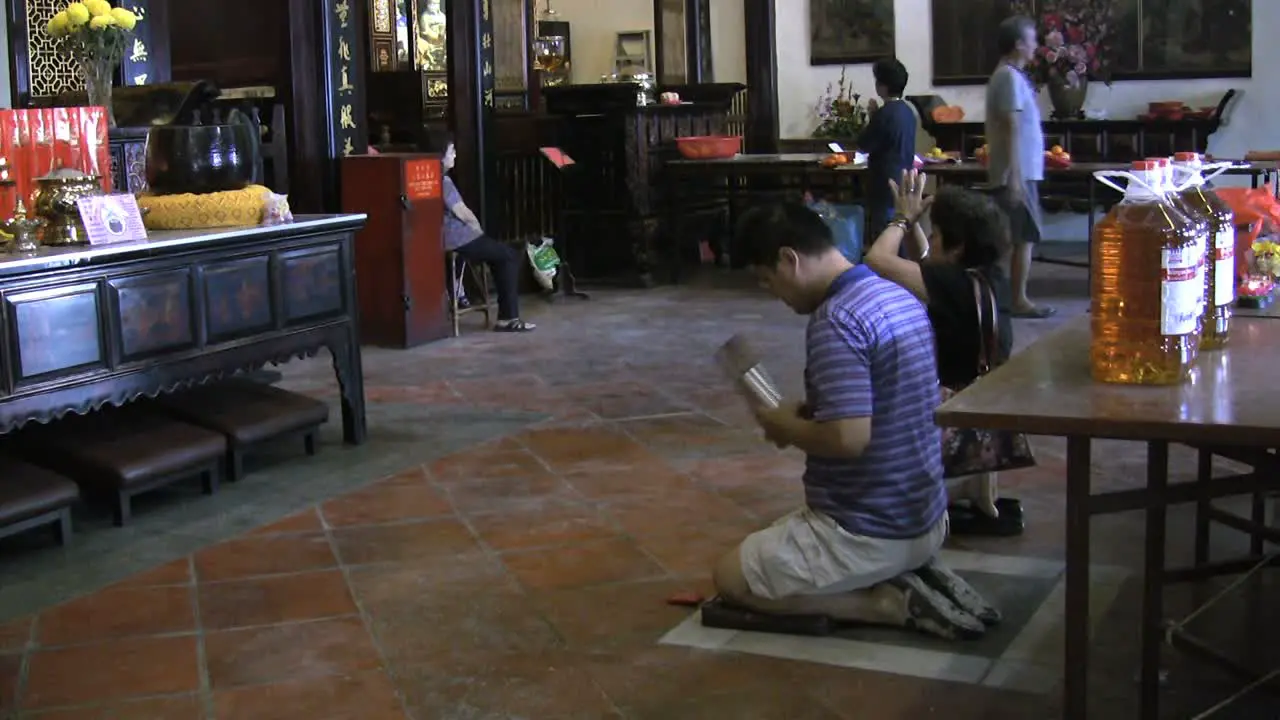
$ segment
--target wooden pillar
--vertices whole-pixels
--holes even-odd
[[[339,206],[339,183],[340,161],[343,156],[368,153],[368,137],[364,89],[366,54],[363,33],[364,0],[325,0],[317,19],[315,11],[302,7],[311,4],[305,0],[291,0],[290,15],[292,26],[318,19],[320,30],[317,46],[313,46],[310,53],[295,38],[291,59],[294,88],[294,113],[307,112],[308,101],[298,102],[313,93],[318,101],[314,105],[321,122],[303,129],[312,136],[306,140],[314,149],[307,160],[314,170],[299,168],[290,172],[299,176],[318,171],[320,179],[318,190],[319,210],[336,211]],[[308,81],[300,75],[309,71],[315,79]],[[309,16],[295,18],[295,12]]]
[[[776,27],[774,0],[744,0],[746,67],[748,93],[745,143],[748,153],[778,153],[780,128],[779,121],[777,79],[778,66],[775,41]]]
[[[457,154],[454,178],[463,196],[486,226],[492,226],[491,201],[496,159],[491,140],[494,110],[493,19],[490,0],[454,0],[446,4],[448,33],[446,37],[449,71],[449,110]]]
[[[131,9],[140,19],[134,30],[134,42],[125,50],[119,70],[121,85],[134,86],[168,82],[170,78],[169,25],[169,0],[128,0],[128,2],[116,1],[114,5]]]
[[[332,0],[288,0],[289,75],[286,88],[289,140],[289,189],[290,205],[294,212],[317,213],[336,208],[336,162],[328,151],[328,133],[332,104],[326,101],[325,47],[328,37],[325,30],[328,16],[332,13]]]

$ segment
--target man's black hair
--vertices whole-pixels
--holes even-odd
[[[1028,29],[1035,30],[1036,26],[1033,20],[1025,16],[1012,16],[1002,21],[998,27],[996,40],[998,52],[1003,56],[1008,55],[1014,51],[1018,43],[1023,40]]]
[[[938,191],[930,210],[930,217],[933,227],[940,231],[943,250],[949,252],[960,247],[959,262],[964,268],[977,268],[989,266],[999,261],[1009,247],[1010,230],[1008,217],[996,204],[992,198],[978,192],[953,186],[943,186]]]
[[[817,256],[836,247],[831,230],[818,214],[804,205],[796,202],[783,202],[754,207],[746,212],[739,221],[736,230],[736,247],[741,258],[747,265],[761,267],[773,267],[777,262],[782,248],[790,248],[800,255]]]
[[[872,69],[874,79],[877,84],[883,86],[890,97],[901,97],[907,85],[909,78],[909,74],[905,66],[895,58],[882,58],[874,63]]]

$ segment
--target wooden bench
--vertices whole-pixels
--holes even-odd
[[[134,496],[195,476],[201,477],[203,493],[211,494],[217,491],[227,443],[222,435],[172,418],[145,405],[93,412],[84,416],[70,416],[51,424],[22,431],[17,447],[27,460],[73,479],[88,497],[105,497],[112,506],[114,524],[121,527],[131,516],[131,503]]]
[[[59,545],[67,545],[72,533],[71,508],[80,498],[79,488],[74,482],[52,471],[11,458],[0,457],[0,538],[7,537],[38,527],[53,525]]]
[[[219,433],[226,438],[225,467],[228,481],[236,481],[243,477],[244,456],[255,446],[289,435],[301,435],[306,455],[315,455],[319,427],[328,420],[329,408],[325,402],[248,379],[237,379],[204,386],[158,399],[156,403],[163,411],[182,421]]]

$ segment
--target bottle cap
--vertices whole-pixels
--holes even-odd
[[[1169,166],[1170,162],[1169,158],[1165,157],[1153,157],[1145,159],[1155,164],[1155,167],[1152,169]]]
[[[1132,164],[1132,169],[1140,171],[1153,171],[1159,168],[1159,164],[1157,160],[1151,159],[1145,160],[1135,160]]]
[[[1176,161],[1181,162],[1194,162],[1201,159],[1199,153],[1191,152],[1179,152],[1174,155]]]

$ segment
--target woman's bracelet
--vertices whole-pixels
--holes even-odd
[[[902,214],[895,215],[890,221],[889,225],[899,227],[904,233],[908,232],[916,225],[917,221]]]

